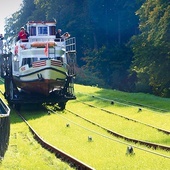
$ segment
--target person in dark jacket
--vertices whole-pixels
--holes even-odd
[[[58,29],[56,34],[56,38],[62,38],[61,32],[63,31],[60,29]]]

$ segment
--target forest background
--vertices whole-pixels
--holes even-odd
[[[163,97],[170,97],[170,77],[169,73],[170,69],[170,0],[61,0],[24,0],[20,10],[15,12],[11,17],[5,19],[5,38],[14,37],[18,34],[20,27],[25,26],[28,21],[57,21],[57,29],[61,28],[63,32],[69,32],[72,36],[76,37],[77,45],[77,56],[76,77],[75,82],[87,85],[97,85],[101,87],[114,89],[131,92],[140,92],[149,93]]]

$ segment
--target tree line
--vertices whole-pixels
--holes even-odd
[[[57,28],[61,28],[64,32],[68,31],[71,35],[76,37],[77,43],[77,55],[76,82],[84,84],[93,85],[126,91],[133,92],[143,92],[150,93],[164,97],[170,97],[170,78],[169,74],[170,66],[170,11],[170,4],[169,0],[86,0],[34,0],[23,0],[23,2],[20,10],[15,12],[11,17],[7,18],[5,26],[6,38],[16,36],[21,26],[23,26],[30,20],[38,21],[55,20],[57,23]]]

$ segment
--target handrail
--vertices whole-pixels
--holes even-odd
[[[68,52],[76,52],[76,38],[74,37],[70,38],[65,40],[66,50]]]

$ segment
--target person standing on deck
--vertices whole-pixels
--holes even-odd
[[[60,29],[58,29],[56,34],[56,38],[62,38],[61,34],[62,30]]]
[[[28,37],[29,35],[24,28],[25,27],[21,27],[20,32],[18,34],[17,42],[18,40],[22,40],[22,42],[27,42],[28,41]]]

